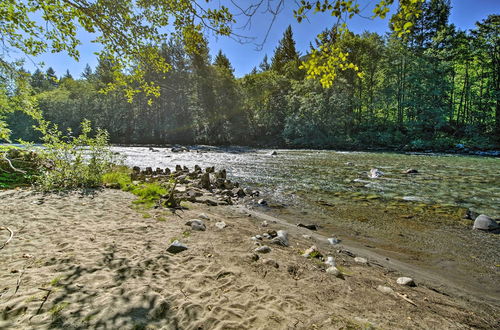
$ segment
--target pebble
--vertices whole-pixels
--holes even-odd
[[[481,214],[476,218],[474,222],[473,229],[482,230],[487,230],[485,231],[491,230],[495,230],[499,228],[500,228],[500,227],[496,221],[489,217],[483,214]]]
[[[267,227],[268,225],[267,221],[263,221],[261,224],[261,227]]]
[[[329,238],[327,239],[330,244],[333,245],[339,244],[342,241],[336,238]]]
[[[407,286],[415,286],[415,283],[413,279],[408,277],[399,277],[396,282],[398,283],[396,284]]]
[[[186,226],[187,225],[191,226],[191,229],[197,231],[205,231],[206,229],[206,227],[202,220],[197,219],[193,219],[186,222]]]
[[[311,236],[309,235],[302,235],[302,237],[307,239],[311,239]]]
[[[256,254],[255,253],[252,253],[248,254],[248,259],[252,260],[250,261],[255,261],[259,260],[260,257]]]
[[[379,285],[377,288],[377,290],[381,292],[386,294],[390,294],[394,292],[392,288],[385,286]]]
[[[250,238],[255,241],[260,240],[261,240],[264,238],[260,235],[256,235]]]
[[[171,243],[171,245],[167,248],[167,252],[173,253],[176,254],[184,251],[188,249],[188,247],[181,243],[177,240]]]
[[[325,260],[325,264],[330,266],[335,267],[336,265],[336,263],[334,257],[330,256],[328,256],[326,262]]]
[[[360,257],[356,257],[355,256],[354,261],[361,264],[366,264],[368,263],[367,259]]]
[[[277,235],[274,239],[273,237],[272,243],[287,247],[289,246],[288,234],[287,232],[283,230],[279,230],[277,233]]]
[[[220,229],[224,229],[227,225],[225,222],[221,221],[222,222],[217,222],[216,221],[215,226]]]
[[[260,205],[265,206],[269,205],[268,204],[267,201],[263,200],[265,199],[260,199],[260,201],[259,199],[257,203]]]
[[[270,247],[265,245],[263,246],[261,246],[255,249],[254,251],[258,253],[268,253],[272,251]]]
[[[267,265],[271,266],[275,268],[279,268],[279,265],[275,260],[271,259],[263,259],[263,263]]]
[[[331,274],[336,277],[341,278],[343,277],[342,273],[334,266],[332,266],[326,269],[327,274],[328,273]]]

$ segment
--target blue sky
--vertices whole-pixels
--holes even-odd
[[[251,71],[253,67],[258,66],[266,53],[270,59],[287,26],[291,23],[298,50],[303,53],[307,51],[309,43],[314,40],[315,36],[326,28],[332,26],[334,22],[331,16],[324,14],[310,15],[310,22],[297,23],[293,17],[292,11],[295,7],[291,0],[286,0],[287,5],[276,19],[266,41],[261,50],[253,43],[240,43],[225,37],[216,37],[208,35],[211,54],[215,55],[220,48],[227,55],[235,69],[236,76],[241,76]],[[40,69],[44,70],[50,66],[54,68],[57,75],[61,76],[68,68],[73,76],[79,77],[87,62],[94,68],[97,62],[94,52],[98,50],[99,46],[91,42],[92,36],[86,32],[79,35],[82,44],[79,48],[81,55],[80,61],[76,62],[63,53],[55,54],[48,54],[26,61],[25,68],[32,71],[37,67],[32,63],[42,62],[46,65]],[[451,0],[452,6],[450,21],[461,29],[467,30],[473,28],[476,21],[484,19],[490,14],[500,14],[500,0]],[[271,18],[270,14],[260,14],[253,17],[250,29],[240,30],[241,23],[236,23],[234,32],[240,34],[257,38],[256,42],[261,44]],[[383,34],[388,30],[387,20],[370,20],[355,16],[348,24],[352,31],[360,33],[366,30]],[[219,1],[223,4],[228,1]],[[370,11],[364,15],[369,16]]]

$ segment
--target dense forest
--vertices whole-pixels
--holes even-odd
[[[260,65],[244,77],[236,78],[229,60],[221,50],[214,59],[210,58],[207,43],[200,45],[198,51],[189,53],[180,41],[172,39],[157,47],[157,51],[172,67],[167,74],[150,73],[146,79],[160,86],[161,96],[151,99],[139,93],[129,100],[120,89],[102,92],[114,79],[111,68],[113,63],[102,56],[96,68],[87,67],[80,77],[73,77],[68,72],[61,77],[51,68],[30,73],[30,82],[44,116],[62,129],[70,129],[77,134],[81,120],[90,119],[93,125],[108,130],[112,143],[241,145],[356,149],[378,148],[420,150],[444,150],[460,143],[473,148],[499,148],[500,141],[500,15],[492,15],[477,23],[474,30],[461,31],[448,22],[450,3],[445,0],[431,0],[423,4],[423,14],[417,20],[411,33],[400,39],[394,32],[383,35],[367,32],[360,34],[348,33],[339,38],[329,31],[311,42],[311,49],[326,44],[336,44],[348,51],[350,60],[358,65],[363,74],[358,76],[353,70],[340,71],[332,88],[323,88],[319,81],[306,79],[300,63],[309,55],[297,53],[291,27],[287,29],[271,57],[265,56]],[[20,111],[9,115],[8,120],[14,138],[37,141],[37,133],[32,129],[33,121]]]

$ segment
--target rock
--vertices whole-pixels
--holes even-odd
[[[381,292],[386,294],[390,294],[394,293],[393,289],[389,287],[380,285],[377,288],[377,290]]]
[[[368,263],[367,259],[360,257],[355,257],[354,260],[357,263],[363,264],[367,264]]]
[[[307,258],[321,258],[322,256],[322,254],[318,251],[317,247],[313,245],[308,249],[301,255]]]
[[[253,197],[257,197],[260,196],[260,192],[256,190],[254,190],[249,194]]]
[[[467,209],[463,218],[465,219],[474,220],[480,215],[480,214],[470,209]]]
[[[162,175],[163,173],[163,169],[158,167],[157,169],[156,167],[155,173],[158,175]]]
[[[201,172],[202,170],[200,166],[199,165],[195,165],[194,167],[194,171],[197,172]]]
[[[265,199],[260,199],[258,202],[259,205],[266,206],[268,205],[267,201],[263,200]]]
[[[246,196],[246,194],[243,189],[239,188],[234,188],[232,191],[233,195],[237,196],[241,198]]]
[[[264,238],[260,235],[256,235],[250,238],[253,240],[256,241],[262,240]]]
[[[198,218],[205,220],[209,220],[210,218],[204,213],[202,213],[198,215]]]
[[[153,172],[152,167],[146,167],[145,174],[150,175],[152,175]]]
[[[189,168],[187,166],[183,166],[183,167],[182,171],[185,172],[189,173]]]
[[[243,192],[247,195],[251,195],[252,194],[252,190],[248,188],[243,188]]]
[[[408,277],[399,277],[396,282],[398,283],[396,284],[407,286],[411,286],[411,287],[415,286],[415,283],[413,279]]]
[[[211,167],[207,167],[206,169],[206,173],[214,173],[215,171],[215,167],[213,166]]]
[[[267,227],[268,225],[267,221],[263,221],[261,224],[261,227]]]
[[[165,168],[164,173],[166,175],[170,175],[171,173],[170,169],[169,168]]]
[[[327,273],[331,274],[336,277],[339,278],[343,278],[343,276],[339,269],[334,266],[331,266],[326,269],[326,270]]]
[[[185,224],[191,226],[192,231],[193,230],[200,231],[205,231],[206,229],[206,227],[202,220],[197,219],[193,219],[186,222]]]
[[[279,268],[279,265],[275,260],[271,259],[263,259],[263,263],[266,265],[271,266],[275,268]]]
[[[210,178],[209,173],[204,173],[201,175],[200,182],[200,187],[204,189],[210,189],[211,185],[210,184]]]
[[[132,169],[135,174],[139,174],[141,171],[140,167],[136,166],[135,165]]]
[[[220,229],[224,229],[227,225],[225,222],[221,221],[222,222],[217,222],[216,221],[215,226]]]
[[[483,214],[481,214],[476,218],[474,222],[473,229],[487,231],[496,230],[500,228],[500,227],[496,221],[489,217]]]
[[[229,180],[225,180],[223,184],[224,188],[227,189],[231,190],[234,189],[234,184]]]
[[[415,169],[408,169],[403,173],[406,174],[418,174],[419,172]]]
[[[149,150],[152,152],[158,152],[160,151],[151,147],[149,147]]]
[[[181,243],[177,240],[171,243],[171,245],[167,248],[167,252],[173,253],[176,254],[184,251],[188,249],[188,247]]]
[[[176,165],[175,168],[175,172],[182,172],[182,168],[181,165]]]
[[[326,265],[332,266],[336,266],[336,263],[334,257],[330,256],[328,256],[326,261],[325,262]]]
[[[278,235],[278,233],[274,230],[270,229],[272,230],[268,230],[267,233],[271,238],[277,237]]]
[[[354,166],[354,163],[350,162],[346,162],[345,165],[348,166]]]
[[[287,232],[283,230],[279,230],[277,233],[277,235],[271,242],[274,244],[276,244],[287,247],[289,246],[288,234]]]
[[[304,224],[300,223],[296,225],[298,226],[296,227],[300,227],[315,231],[319,229],[319,226],[315,224]]]
[[[309,235],[302,235],[302,237],[307,239],[311,239],[311,236]]]
[[[373,170],[372,168],[368,174],[369,177],[372,178],[378,178],[384,175],[384,173],[375,168],[373,168]]]
[[[255,249],[254,251],[258,253],[268,253],[272,251],[270,247],[265,245],[263,246],[261,246]]]
[[[270,156],[274,156],[278,155],[277,151],[271,151],[273,152],[269,153]]]
[[[341,241],[340,239],[334,238],[329,238],[327,239],[330,244],[332,245],[336,245],[340,243]]]

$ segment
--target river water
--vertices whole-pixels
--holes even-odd
[[[159,152],[152,152],[146,147],[113,147],[113,150],[126,156],[125,161],[129,166],[174,168],[176,164],[185,165],[192,169],[196,163],[202,167],[214,166],[219,169],[225,168],[230,178],[247,186],[263,190],[275,200],[280,202],[300,204],[302,199],[309,201],[315,199],[333,203],[344,198],[402,200],[414,201],[429,204],[454,205],[472,209],[477,212],[500,218],[500,159],[470,156],[424,155],[413,155],[393,153],[320,151],[314,150],[277,150],[278,156],[270,156],[270,150],[246,149],[222,149],[211,147],[201,147],[190,152],[172,153],[169,148],[154,148]],[[381,178],[369,179],[368,172],[374,167],[385,173]],[[401,173],[409,168],[416,169],[419,173],[415,175],[408,175]]]

